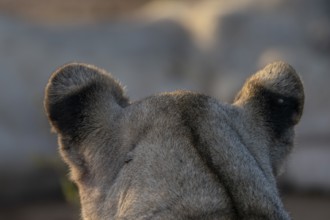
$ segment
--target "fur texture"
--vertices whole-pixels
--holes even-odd
[[[283,163],[293,147],[294,127],[299,121],[303,111],[304,99],[303,86],[299,77],[291,66],[283,62],[275,62],[267,66],[248,79],[232,105],[221,103],[211,97],[187,91],[179,91],[152,96],[140,101],[131,103],[124,94],[122,87],[109,73],[96,67],[80,63],[72,63],[59,68],[51,77],[46,89],[45,108],[51,124],[58,135],[61,156],[70,167],[72,180],[78,185],[82,207],[82,214],[84,220],[115,219],[220,219],[224,220],[243,219],[290,219],[281,202],[275,180]]]

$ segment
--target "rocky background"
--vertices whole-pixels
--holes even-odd
[[[240,0],[236,1],[216,0],[179,0],[132,0],[128,1],[110,0],[0,0],[0,219],[26,220],[79,219],[79,206],[75,205],[72,187],[66,181],[66,170],[57,155],[56,136],[52,135],[43,110],[43,98],[44,88],[51,73],[58,67],[70,61],[77,61],[91,63],[108,70],[127,86],[127,93],[133,99],[139,99],[155,93],[180,89],[199,91],[229,102],[249,75],[269,62],[280,59],[289,62],[302,76],[306,92],[306,103],[304,115],[297,129],[297,146],[287,165],[287,171],[280,180],[285,205],[295,219],[304,220],[312,219],[323,220],[330,219],[330,98],[330,3],[326,0]]]

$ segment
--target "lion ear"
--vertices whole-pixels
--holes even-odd
[[[284,62],[275,62],[268,65],[263,69],[254,74],[247,80],[242,89],[238,94],[235,100],[234,104],[242,107],[246,109],[251,113],[261,115],[266,124],[274,131],[277,136],[280,136],[282,132],[298,123],[303,113],[304,99],[304,88],[301,79],[292,66]]]
[[[46,88],[44,103],[46,113],[52,126],[58,134],[75,139],[82,137],[92,130],[104,127],[110,125],[123,108],[129,104],[128,98],[124,94],[122,86],[115,80],[114,80],[110,74],[103,70],[91,65],[80,63],[70,63],[60,68],[53,73]]]

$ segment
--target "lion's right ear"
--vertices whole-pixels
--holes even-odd
[[[122,86],[107,72],[94,66],[80,63],[70,63],[60,68],[53,73],[46,88],[44,103],[47,115],[52,126],[56,132],[71,139],[81,139],[90,132],[94,130],[109,126],[125,106],[129,105],[128,98],[125,97]]]

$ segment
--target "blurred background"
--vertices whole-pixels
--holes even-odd
[[[302,76],[306,91],[306,103],[303,118],[297,128],[296,147],[287,164],[287,170],[280,180],[281,191],[286,207],[294,218],[300,220],[330,220],[330,214],[330,10],[330,2],[326,0],[238,0],[234,1],[218,0],[126,0],[0,0],[0,220],[69,220],[80,219],[75,187],[67,181],[67,170],[58,155],[56,136],[52,134],[43,110],[44,88],[51,73],[60,66],[71,61],[77,61],[91,63],[108,70],[126,86],[128,94],[134,101],[155,93],[180,89],[187,89],[202,92],[229,103],[248,76],[271,61],[282,60],[289,62]]]

